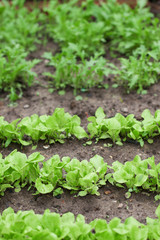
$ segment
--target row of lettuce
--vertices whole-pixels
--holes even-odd
[[[109,118],[108,119],[103,110],[100,106],[96,111],[94,116],[90,116],[88,119],[89,122],[87,127],[88,133],[85,130],[81,125],[81,119],[76,115],[72,116],[62,108],[56,108],[52,115],[43,115],[39,116],[36,114],[34,114],[29,117],[19,118],[15,120],[10,123],[4,120],[3,116],[0,117],[0,139],[3,146],[7,147],[11,143],[18,143],[25,146],[38,143],[38,141],[42,140],[51,144],[57,142],[64,143],[65,138],[73,138],[89,140],[90,143],[95,140],[97,142],[101,139],[106,139],[111,140],[115,143],[119,145],[123,145],[123,142],[133,140],[136,144],[138,141],[142,147],[144,144],[144,140],[146,140],[150,143],[152,143],[154,137],[160,135],[160,110],[157,110],[154,115],[147,109],[142,112],[141,116],[143,120],[137,120],[132,113],[126,116],[126,117],[119,113],[118,113],[113,117]]]
[[[160,237],[160,205],[156,210],[157,219],[153,219],[148,217],[146,219],[146,225],[142,224],[132,217],[127,218],[123,224],[119,218],[114,218],[108,223],[104,220],[100,219],[96,219],[88,224],[85,221],[84,216],[80,214],[76,217],[71,213],[66,213],[61,216],[56,213],[52,213],[48,210],[45,211],[43,215],[35,214],[34,211],[19,211],[15,214],[13,209],[9,208],[3,211],[2,215],[0,215],[0,235],[1,239],[22,239],[35,240],[39,239],[48,240],[61,240],[59,239],[68,240],[75,240],[79,239],[84,240],[102,240],[106,239],[117,240],[158,240]]]
[[[156,164],[153,156],[143,161],[138,155],[131,161],[127,161],[124,165],[118,161],[113,162],[111,167],[108,165],[100,155],[96,155],[89,160],[90,161],[84,160],[80,161],[76,158],[64,157],[60,159],[59,155],[54,155],[48,160],[44,161],[44,156],[37,152],[33,153],[28,157],[24,154],[15,150],[4,158],[0,155],[0,166],[1,170],[0,175],[0,194],[3,195],[7,188],[14,188],[16,192],[19,192],[23,187],[28,186],[28,190],[33,187],[36,194],[45,194],[53,192],[54,197],[63,193],[62,188],[71,191],[72,194],[79,196],[85,196],[88,194],[92,194],[101,195],[98,191],[100,187],[109,183],[118,187],[127,188],[126,198],[130,198],[132,192],[138,192],[141,190],[145,190],[150,192],[154,192],[159,194],[155,196],[155,201],[160,199],[160,163]]]
[[[116,0],[112,0],[96,5],[93,0],[88,0],[79,5],[78,0],[74,0],[63,3],[57,1],[52,1],[46,6],[44,5],[42,13],[39,8],[34,8],[30,12],[25,6],[25,0],[13,0],[12,5],[7,1],[4,0],[0,5],[0,20],[1,24],[0,35],[0,90],[5,91],[10,93],[10,99],[13,101],[22,96],[22,91],[25,86],[31,86],[35,78],[36,74],[32,72],[31,68],[41,60],[27,61],[26,58],[28,54],[36,49],[37,44],[47,44],[48,40],[55,42],[60,46],[57,54],[53,56],[52,51],[44,53],[43,57],[49,60],[47,65],[54,66],[52,70],[43,74],[49,78],[52,87],[56,89],[62,89],[69,85],[74,88],[74,93],[83,88],[87,89],[97,85],[108,87],[104,80],[111,74],[115,75],[113,82],[119,85],[124,85],[129,91],[136,88],[139,93],[146,93],[143,89],[158,81],[160,70],[160,40],[159,19],[154,17],[152,13],[145,7],[146,1],[139,0],[135,9],[131,9],[128,5],[123,4],[119,5]],[[116,56],[123,55],[120,59],[120,68],[106,60],[106,52],[110,51],[113,58]],[[118,55],[114,53],[118,51]]]

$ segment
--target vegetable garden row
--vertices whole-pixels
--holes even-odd
[[[114,0],[104,3],[100,7],[90,0],[83,2],[79,8],[74,0],[59,5],[57,1],[51,1],[48,7],[45,7],[42,14],[37,8],[30,12],[23,5],[25,0],[20,1],[13,1],[12,6],[6,1],[1,2],[1,45],[1,80],[0,89],[9,93],[10,99],[13,101],[22,96],[22,90],[24,86],[31,86],[35,75],[30,69],[41,60],[35,60],[27,62],[25,58],[29,52],[36,49],[36,43],[46,43],[48,37],[58,43],[61,51],[52,57],[52,52],[45,52],[42,57],[48,59],[46,64],[55,67],[49,72],[42,73],[51,80],[51,89],[62,89],[69,85],[74,88],[74,94],[79,89],[86,89],[97,85],[100,87],[109,87],[103,80],[110,74],[114,74],[115,77],[113,86],[124,85],[128,92],[134,89],[139,93],[145,93],[145,88],[158,81],[158,76],[160,67],[159,60],[159,52],[160,46],[159,37],[160,33],[159,28],[159,19],[154,17],[145,6],[146,0],[138,1],[137,7],[133,10],[127,5],[120,5]],[[120,57],[120,68],[106,60],[105,55],[106,48],[110,50],[113,57],[115,56],[115,50],[122,55],[129,56],[129,58],[124,57]]]
[[[29,184],[29,189],[34,185],[37,194],[45,194],[54,191],[53,194],[55,196],[63,193],[61,187],[71,190],[71,193],[78,193],[78,196],[84,196],[89,193],[99,195],[98,190],[99,187],[106,184],[106,180],[112,184],[121,187],[127,186],[128,190],[127,196],[130,197],[132,191],[138,192],[140,188],[159,193],[160,189],[159,175],[160,173],[160,164],[156,165],[153,157],[143,160],[137,155],[133,161],[129,161],[123,164],[116,160],[111,166],[104,162],[102,156],[96,155],[88,161],[84,160],[80,161],[76,158],[71,160],[70,157],[62,157],[62,161],[58,155],[51,156],[53,157],[44,162],[44,157],[37,152],[32,154],[27,158],[26,155],[15,150],[4,159],[1,156],[1,181],[0,194],[3,195],[6,189],[15,187],[16,191],[19,191],[21,187],[23,187]],[[160,198],[160,194],[155,197],[156,201]],[[40,161],[43,165],[40,170],[39,166]],[[112,173],[108,170],[112,169]]]
[[[11,142],[16,142],[26,146],[31,144],[36,143],[40,140],[43,140],[51,144],[57,142],[64,143],[65,138],[73,137],[73,136],[79,139],[85,138],[89,140],[93,139],[97,142],[101,139],[111,139],[115,143],[119,145],[123,145],[122,141],[126,141],[131,139],[136,142],[139,142],[142,147],[144,144],[144,138],[150,143],[154,143],[152,137],[159,136],[160,132],[160,110],[157,110],[153,116],[147,108],[142,114],[143,121],[139,121],[135,119],[133,113],[125,117],[118,112],[113,118],[105,118],[106,116],[102,108],[98,108],[94,116],[89,117],[88,121],[92,122],[87,125],[88,130],[88,134],[80,124],[81,123],[80,118],[76,115],[72,116],[68,113],[64,113],[64,109],[56,108],[54,113],[50,116],[45,115],[39,116],[35,114],[30,117],[26,117],[22,119],[17,119],[10,123],[4,120],[4,116],[0,118],[1,125],[0,128],[1,133],[0,138],[6,148]],[[92,144],[92,141],[90,141],[85,144]],[[27,142],[24,138],[29,139]]]
[[[0,139],[1,145],[0,166],[0,192],[1,198],[0,239],[76,239],[113,239],[151,240],[160,238],[160,169],[158,145],[160,132],[159,78],[160,70],[160,18],[154,16],[146,6],[147,1],[143,0],[137,1],[137,6],[133,9],[125,4],[118,4],[116,0],[105,1],[97,4],[92,0],[82,1],[81,5],[78,0],[64,1],[45,1],[41,10],[38,2],[26,9],[24,0],[14,0],[10,2],[3,0],[0,4],[0,88],[3,99],[0,99]],[[89,215],[91,205],[79,208],[87,210],[79,212],[71,209],[68,211],[59,207],[56,213],[46,209],[47,201],[58,202],[58,206],[63,206],[65,197],[69,193],[70,197],[75,198],[79,205],[87,205],[86,198],[91,199],[95,195],[95,202],[103,212],[102,217],[97,217],[98,210],[94,211],[94,218]],[[34,210],[29,210],[30,206],[25,204],[26,199],[23,193],[27,188],[31,197],[36,199],[44,195],[45,204],[37,204]],[[144,211],[137,207],[134,218],[130,209],[134,208],[135,198],[139,207],[141,193],[144,194],[145,213],[139,217],[139,212]],[[114,205],[118,210],[115,218],[106,219],[108,215],[107,206],[111,206],[111,202],[119,205]],[[16,202],[12,196],[17,196],[22,192],[22,205]],[[116,195],[116,191],[123,191],[119,199]],[[110,207],[109,212],[111,216],[114,209]],[[44,214],[39,214],[41,209],[45,210]],[[9,204],[6,196],[10,196]],[[125,218],[124,223],[120,220]]]
[[[0,228],[1,226],[1,234],[3,237],[3,239],[38,239],[40,238],[48,240],[65,239],[159,239],[159,229],[160,219],[159,213],[160,209],[157,208],[156,212],[158,219],[147,218],[147,225],[142,224],[137,221],[131,217],[126,219],[125,223],[121,223],[120,218],[114,218],[108,225],[105,220],[100,219],[96,219],[90,223],[86,224],[83,215],[78,215],[76,219],[72,213],[67,213],[61,216],[55,213],[52,213],[47,209],[43,215],[36,215],[33,211],[23,212],[19,211],[16,215],[13,210],[14,209],[8,208],[3,213],[0,219],[1,219]]]

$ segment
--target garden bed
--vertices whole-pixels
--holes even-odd
[[[160,109],[160,82],[149,87],[146,94],[137,94],[136,90],[127,94],[125,89],[122,87],[113,88],[114,80],[112,74],[105,78],[105,84],[108,84],[108,89],[103,88],[93,87],[84,91],[78,91],[78,97],[73,94],[73,88],[67,86],[64,93],[54,89],[52,93],[48,91],[48,79],[42,74],[52,67],[46,67],[46,60],[41,56],[46,52],[52,52],[53,55],[60,51],[57,43],[50,39],[45,45],[37,44],[37,49],[27,55],[27,60],[39,59],[41,60],[32,70],[38,74],[36,78],[39,82],[34,84],[33,86],[24,90],[22,98],[17,100],[15,103],[11,103],[5,93],[1,93],[0,106],[0,114],[5,117],[6,121],[10,122],[18,118],[23,118],[34,114],[43,115],[52,115],[56,108],[63,108],[72,115],[78,115],[81,120],[81,124],[87,131],[87,117],[94,116],[98,107],[102,107],[108,118],[115,116],[116,113],[120,113],[124,116],[134,113],[136,120],[142,120],[141,114],[145,109],[149,109],[153,115],[157,109]],[[67,212],[71,212],[76,215],[80,214],[84,215],[88,223],[96,218],[101,218],[108,221],[115,217],[119,217],[123,221],[130,216],[132,216],[142,223],[145,223],[146,217],[156,218],[155,211],[160,202],[153,199],[157,194],[143,190],[138,193],[132,193],[131,198],[126,198],[127,189],[119,188],[108,183],[99,189],[100,196],[92,195],[88,195],[84,197],[76,197],[67,190],[62,194],[54,197],[52,193],[47,194],[31,195],[35,192],[33,189],[28,192],[27,187],[16,193],[13,189],[8,189],[0,200],[0,212],[2,213],[6,208],[11,207],[17,212],[19,210],[28,210],[32,209],[37,213],[42,214],[47,208],[54,212],[62,214]],[[64,144],[59,143],[49,144],[42,141],[38,142],[37,147],[34,151],[32,146],[22,146],[12,142],[7,148],[0,147],[2,155],[6,156],[15,149],[17,149],[28,156],[34,152],[39,152],[44,156],[46,160],[56,154],[60,154],[60,157],[67,156],[81,160],[88,160],[97,154],[103,157],[105,162],[110,165],[117,160],[122,163],[133,160],[135,155],[139,155],[143,160],[155,155],[155,162],[158,164],[160,160],[159,137],[155,137],[152,144],[145,142],[143,147],[135,141],[130,140],[123,143],[123,146],[118,146],[110,140],[101,140],[96,144],[94,139],[91,145],[86,145],[86,139],[78,140],[74,138],[66,139]],[[117,66],[119,66],[119,60],[111,57],[109,51],[106,50],[105,57]]]
[[[110,86],[108,90],[103,89],[93,88],[84,93],[80,93],[83,99],[78,102],[73,94],[73,89],[67,88],[65,95],[61,97],[57,92],[49,93],[47,88],[43,87],[47,84],[41,73],[45,71],[44,60],[33,70],[38,73],[38,79],[43,86],[36,85],[29,89],[25,90],[23,98],[17,101],[15,106],[8,106],[9,102],[7,99],[1,99],[0,106],[1,115],[5,117],[6,120],[10,122],[18,118],[21,118],[35,114],[41,115],[46,114],[51,115],[57,107],[63,108],[72,115],[78,115],[82,120],[82,125],[87,126],[87,117],[93,115],[99,106],[103,108],[108,117],[112,117],[118,112],[124,115],[134,113],[137,119],[141,119],[141,114],[144,109],[149,108],[153,114],[160,106],[160,83],[149,88],[147,95],[138,95],[135,93],[126,94],[123,88],[117,88],[115,89]],[[83,214],[88,222],[96,218],[102,218],[110,221],[114,217],[119,217],[124,220],[131,215],[141,222],[144,223],[147,216],[155,218],[155,210],[159,204],[159,201],[155,202],[154,199],[155,194],[149,194],[144,191],[140,193],[133,193],[130,199],[125,198],[126,190],[117,188],[109,184],[101,188],[99,196],[74,197],[66,190],[58,199],[51,194],[34,196],[24,188],[19,193],[15,193],[12,189],[7,191],[0,201],[0,208],[1,212],[8,207],[12,207],[15,211],[32,209],[37,213],[42,213],[47,208],[62,214],[69,211],[76,215],[79,213]],[[66,156],[75,157],[80,160],[89,159],[96,154],[101,155],[109,164],[117,160],[123,163],[127,161],[133,160],[134,156],[138,154],[144,159],[154,155],[157,164],[160,158],[159,144],[159,140],[157,137],[152,145],[145,142],[143,149],[139,144],[134,143],[126,143],[122,146],[113,145],[113,147],[104,147],[105,141],[89,146],[83,146],[86,140],[66,140],[64,144],[57,143],[52,145],[47,149],[43,148],[47,145],[43,142],[40,143],[35,151],[42,153],[46,159],[50,158],[53,154],[59,154],[61,157]],[[11,144],[7,149],[1,148],[1,152],[5,157],[16,148],[20,151],[29,155],[33,152],[32,147],[24,147],[22,148],[18,145]],[[56,44],[49,43],[41,52],[39,50],[32,54],[30,58],[39,58],[43,50],[56,49]],[[108,82],[110,85],[110,78]]]

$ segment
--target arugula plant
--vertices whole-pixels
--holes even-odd
[[[159,54],[159,39],[160,35],[159,20],[155,18],[146,6],[146,0],[138,0],[136,9],[132,9],[126,4],[119,5],[116,0],[112,0],[105,2],[101,2],[100,6],[96,5],[93,0],[89,0],[78,6],[78,0],[68,2],[59,5],[58,1],[51,1],[49,5],[45,10],[48,14],[45,19],[47,23],[47,34],[60,44],[62,52],[53,57],[48,52],[44,56],[50,60],[50,64],[57,69],[54,73],[47,72],[45,75],[54,80],[54,86],[57,88],[63,88],[67,85],[74,87],[76,92],[78,88],[82,87],[86,88],[102,83],[104,76],[110,73],[114,74],[118,84],[126,87],[128,92],[135,89],[139,93],[145,93],[145,88],[157,82],[159,78],[160,58]],[[112,50],[129,56],[129,59],[121,58],[121,69],[105,64],[105,71],[102,60],[93,58],[94,53],[99,56],[105,53],[103,42],[107,42],[106,46]],[[95,73],[95,66],[98,65],[102,69],[100,75]],[[88,69],[87,65],[91,62],[94,64]],[[81,62],[76,63],[77,57]],[[89,56],[92,56],[91,60],[87,60]],[[87,80],[83,77],[87,75]],[[144,47],[145,51],[141,51]]]
[[[55,72],[53,74],[49,72],[45,72],[44,75],[54,80],[52,82],[56,89],[63,88],[64,88],[69,85],[70,86],[74,88],[74,92],[76,93],[78,89],[85,88],[90,88],[97,85],[103,85],[104,78],[105,74],[109,74],[110,70],[106,68],[106,61],[103,57],[99,57],[97,53],[95,56],[90,58],[90,60],[88,60],[84,59],[83,52],[81,52],[81,58],[82,58],[81,62],[77,62],[76,56],[72,53],[72,51],[73,47],[77,47],[72,45],[72,49],[67,50],[67,52],[63,52],[54,56],[53,57],[51,53],[45,53],[42,57],[49,59],[49,64],[47,64],[56,68]],[[74,48],[76,52],[80,52],[78,48],[78,50]]]
[[[38,8],[34,8],[31,12],[25,7],[24,6],[24,0],[21,1],[13,0],[11,5],[8,1],[4,0],[3,1],[3,3],[0,3],[0,20],[1,24],[0,33],[0,47],[1,49],[6,46],[13,47],[17,44],[24,48],[26,50],[31,51],[35,50],[36,46],[35,45],[36,43],[40,43],[41,32],[42,28],[38,22],[40,18],[40,12]]]
[[[70,43],[73,44],[78,44],[81,51],[85,51],[86,56],[90,56],[96,51],[104,53],[104,47],[103,43],[109,43],[110,49],[115,50],[121,53],[129,55],[134,50],[142,45],[145,45],[147,49],[152,49],[152,45],[159,40],[160,33],[159,26],[159,20],[145,7],[147,2],[147,1],[138,0],[136,9],[132,9],[126,4],[119,5],[116,0],[111,0],[107,2],[101,2],[100,6],[96,5],[93,0],[89,0],[78,6],[78,1],[73,0],[68,3],[59,4],[58,1],[51,1],[49,5],[45,10],[48,14],[47,19],[47,32],[51,38],[60,43],[61,47],[68,47]]]
[[[78,8],[78,1],[73,0],[62,4],[58,4],[58,1],[50,1],[48,8],[44,8],[48,15],[47,32],[52,39],[57,42],[63,47],[68,47],[70,43],[73,44],[77,44],[80,50],[80,51],[84,51],[86,56],[93,55],[95,51],[104,52],[103,42],[105,42],[104,36],[105,28],[105,24],[101,21],[93,21],[92,17],[93,13],[92,10],[95,10],[97,8],[94,3],[94,1],[87,1]]]
[[[116,76],[118,85],[123,85],[127,90],[128,93],[132,90],[137,90],[137,93],[146,93],[146,90],[143,89],[153,84],[157,82],[158,82],[160,75],[160,61],[159,63],[160,56],[159,52],[155,50],[153,51],[147,51],[142,45],[141,48],[137,49],[133,54],[133,55],[128,58],[130,59],[122,58],[120,60],[121,64],[121,68],[118,70],[117,68],[117,72],[118,76]]]
[[[18,99],[18,98],[22,96],[22,89],[27,86],[31,86],[33,82],[36,75],[36,73],[31,70],[40,60],[35,59],[31,61],[24,60],[27,54],[24,51],[19,45],[15,45],[13,48],[9,47],[5,47],[4,49],[0,50],[0,90],[2,91],[9,92],[9,97],[11,101],[14,101]]]
[[[97,21],[101,21],[105,23],[106,29],[104,37],[110,41],[110,46],[111,50],[117,51],[123,54],[130,55],[136,49],[143,45],[150,51],[155,42],[159,41],[160,32],[159,23],[159,19],[155,18],[153,14],[149,10],[146,6],[147,1],[143,1],[141,0],[137,1],[137,6],[135,9],[131,9],[127,4],[118,4],[116,0],[109,0],[111,1],[101,3],[101,6],[98,11],[95,12]]]

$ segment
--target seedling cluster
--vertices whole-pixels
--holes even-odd
[[[66,3],[61,4],[57,1],[50,1],[48,7],[44,7],[42,13],[38,8],[34,8],[31,12],[24,7],[25,0],[21,1],[13,0],[11,5],[5,0],[0,5],[0,20],[1,24],[0,35],[0,67],[2,74],[0,77],[0,89],[10,93],[10,100],[13,101],[22,96],[22,89],[31,85],[36,74],[31,70],[38,61],[28,62],[25,59],[30,52],[36,49],[37,44],[41,44],[47,41],[48,37],[58,44],[61,51],[53,56],[51,52],[43,54],[43,57],[49,59],[49,65],[53,67],[53,72],[44,72],[43,74],[49,78],[52,86],[57,89],[62,89],[68,86],[72,86],[76,95],[78,89],[84,88],[87,89],[97,85],[104,86],[106,77],[111,73],[115,76],[113,80],[119,85],[125,86],[128,92],[135,89],[139,93],[145,93],[144,88],[148,87],[158,81],[160,72],[160,67],[159,63],[160,57],[159,53],[160,45],[160,34],[159,19],[154,17],[146,6],[146,1],[139,0],[135,9],[131,9],[129,6],[124,4],[120,5],[114,0],[96,5],[93,0],[88,0],[79,5],[77,0],[72,0]],[[106,50],[110,50],[110,54],[117,57],[123,54],[124,58],[120,57],[120,67],[110,63],[105,57]],[[3,66],[9,70],[7,71],[2,71]]]

